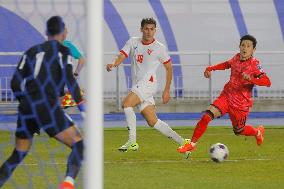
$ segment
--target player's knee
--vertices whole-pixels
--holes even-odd
[[[122,109],[127,108],[125,104],[124,103],[121,105]]]
[[[244,128],[243,127],[239,128],[240,127],[234,127],[233,130],[235,135],[240,135],[242,133]]]
[[[126,109],[126,106],[124,102],[121,106],[123,110],[125,107]]]
[[[123,102],[122,107],[124,109],[130,107],[132,106],[128,103],[126,102]]]
[[[210,110],[206,110],[205,113],[211,117],[211,120],[213,120],[215,116],[214,117],[214,113]]]
[[[154,127],[158,120],[155,118],[156,119],[153,118],[151,119],[149,119],[147,120],[148,126],[153,127]]]

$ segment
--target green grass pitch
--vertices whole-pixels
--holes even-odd
[[[116,149],[127,140],[128,133],[125,128],[109,129],[105,129],[104,142],[104,189],[111,189],[220,189],[255,189],[284,188],[284,127],[266,127],[265,142],[261,147],[257,146],[253,137],[234,136],[231,127],[214,127],[210,126],[198,144],[197,149],[191,156],[190,159],[184,159],[183,156],[176,151],[178,145],[162,135],[157,131],[150,128],[138,127],[137,131],[138,141],[140,148],[138,152],[120,152]],[[65,162],[70,150],[53,139],[49,139],[45,134],[35,137],[33,148],[23,163],[16,170],[3,189],[23,189],[27,188],[56,189],[64,177],[65,173]],[[230,152],[228,161],[221,163],[215,163],[209,159],[208,152],[210,145],[218,142],[223,143],[227,145]],[[13,149],[14,139],[14,133],[0,131],[0,164],[10,154]],[[184,137],[189,138],[193,131],[193,127],[174,127],[175,130]],[[79,176],[76,180],[76,189],[83,189],[83,177],[81,172]]]
[[[43,132],[43,134],[39,136],[35,136],[33,142],[32,148],[30,152],[24,160],[22,164],[18,166],[14,173],[4,186],[1,188],[6,189],[57,189],[59,185],[63,180],[65,175],[66,165],[67,158],[71,150],[66,147],[55,140],[50,138]],[[13,132],[0,131],[0,163],[2,164],[4,160],[6,160],[13,150],[14,146],[15,137]],[[82,174],[81,172],[76,180],[76,189],[83,189],[82,185]]]
[[[105,189],[185,189],[255,189],[284,188],[284,127],[266,127],[265,142],[261,147],[257,146],[254,137],[235,136],[232,131],[231,127],[209,127],[197,146],[197,150],[191,155],[190,159],[184,159],[182,155],[177,153],[177,146],[175,143],[163,136],[157,131],[153,129],[139,128],[137,132],[140,149],[136,152],[127,152],[125,153],[117,151],[118,147],[126,141],[128,133],[125,129],[115,129],[105,130],[105,171],[104,175]],[[211,144],[217,143],[218,141],[227,145],[230,152],[228,161],[221,163],[215,163],[209,159],[208,151]],[[176,131],[184,137],[189,138],[193,132],[193,127],[181,128],[175,128]]]

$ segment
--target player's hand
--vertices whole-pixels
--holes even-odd
[[[166,89],[163,93],[162,98],[163,100],[163,104],[165,104],[169,102],[170,98],[170,92],[167,90]]]
[[[251,80],[251,76],[249,74],[243,73],[242,74],[244,80],[249,80],[247,81]]]
[[[108,72],[112,71],[112,69],[114,66],[114,64],[108,64],[107,63],[106,68]]]
[[[209,78],[211,77],[211,71],[210,71],[206,69],[204,72],[204,77]]]

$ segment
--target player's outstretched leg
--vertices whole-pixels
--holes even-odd
[[[0,189],[4,184],[8,179],[9,179],[13,172],[16,168],[24,159],[28,153],[29,150],[32,144],[32,140],[30,139],[24,139],[16,138],[16,146],[9,158],[4,162],[0,168]]]
[[[206,112],[203,115],[197,124],[194,130],[194,132],[191,139],[191,142],[182,146],[178,148],[178,152],[188,154],[188,155],[196,149],[196,145],[198,141],[205,132],[207,128],[210,121],[214,119],[214,117],[220,116],[220,114],[219,110],[212,106],[210,106]]]
[[[143,115],[149,126],[154,128],[159,131],[164,135],[169,138],[173,140],[180,145],[185,145],[183,144],[188,143],[187,140],[184,139],[174,131],[171,128],[168,124],[164,122],[157,118],[156,113],[155,106],[153,105],[149,105],[141,111],[142,116]]]
[[[149,126],[150,126],[161,132],[162,134],[171,139],[175,141],[177,144],[182,145],[186,143],[186,140],[181,137],[181,136],[171,129],[171,128],[166,122],[162,121],[159,119],[158,119],[155,124],[152,124],[148,122]],[[153,121],[152,123],[154,123]]]
[[[61,132],[56,135],[55,138],[69,147],[71,147],[72,150],[68,158],[67,165],[66,175],[65,179],[61,184],[58,189],[75,189],[74,186],[74,181],[78,174],[83,160],[83,154],[84,146],[83,141],[79,132],[74,125],[71,127]]]
[[[256,128],[255,128],[251,125],[246,124],[246,122],[249,112],[247,111],[242,111],[234,109],[231,109],[229,112],[229,116],[231,120],[233,126],[233,130],[235,134],[236,135],[253,136],[257,139],[256,140],[257,145],[261,145],[263,143],[264,137],[264,127],[261,125]]]
[[[251,136],[255,136],[257,145],[261,145],[263,143],[264,139],[264,134],[265,130],[263,126],[264,125],[259,125],[259,126],[255,128],[251,125],[246,125],[239,131],[235,129],[234,130],[235,134],[238,135],[238,134],[240,135]]]

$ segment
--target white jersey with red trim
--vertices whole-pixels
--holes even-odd
[[[154,39],[151,43],[147,44],[143,43],[141,37],[132,37],[126,42],[125,46],[121,49],[120,53],[124,54],[126,57],[131,56],[132,62],[131,60],[132,67],[131,65],[132,71],[132,81],[133,85],[138,84],[143,82],[144,83],[149,81],[155,83],[157,82],[156,76],[156,72],[158,68],[161,64],[165,64],[169,62],[171,60],[166,48],[163,44]]]

